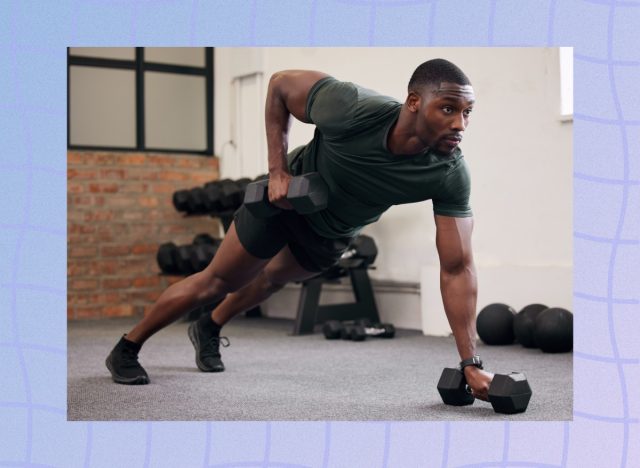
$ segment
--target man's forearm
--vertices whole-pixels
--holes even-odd
[[[447,271],[441,268],[440,281],[441,292],[446,315],[453,333],[461,360],[469,358],[475,355],[476,345],[476,330],[475,321],[476,317],[477,281],[475,267],[473,263],[452,271]]]

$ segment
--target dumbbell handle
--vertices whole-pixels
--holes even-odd
[[[328,191],[326,185],[318,173],[308,173],[301,175],[292,177],[289,182],[287,199],[293,206],[296,212],[300,214],[309,214],[325,208],[327,203]],[[245,195],[245,205],[255,214],[262,217],[272,216],[280,212],[280,208],[270,203],[268,199],[268,189],[269,179],[265,179],[247,184]],[[258,207],[252,205],[259,200]]]

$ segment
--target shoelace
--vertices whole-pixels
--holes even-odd
[[[202,355],[207,356],[211,355],[215,356],[219,355],[218,351],[220,343],[224,347],[230,346],[230,342],[228,338],[224,336],[221,337],[215,336],[209,339],[204,343]]]
[[[140,365],[138,361],[138,355],[135,351],[130,349],[124,348],[121,354],[122,358],[121,365],[124,367],[137,367]]]

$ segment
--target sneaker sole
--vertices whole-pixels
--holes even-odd
[[[203,372],[221,372],[225,370],[224,366],[221,368],[210,368],[206,366],[202,362],[199,357],[199,343],[197,335],[195,331],[196,323],[192,322],[188,328],[188,336],[194,347],[196,352],[196,364],[199,370]]]
[[[112,380],[117,383],[121,384],[132,385],[142,385],[149,384],[149,378],[145,376],[140,376],[129,378],[122,377],[115,373],[108,356],[105,363],[112,376]]]

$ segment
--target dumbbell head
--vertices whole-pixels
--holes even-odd
[[[448,405],[460,406],[471,405],[475,399],[471,393],[467,385],[466,380],[462,371],[454,368],[444,368],[437,386],[438,391],[444,403]]]
[[[203,187],[196,187],[188,190],[187,207],[187,212],[191,214],[200,214],[206,212],[205,194]]]
[[[390,324],[374,324],[373,327],[374,328],[382,330],[382,332],[381,333],[377,333],[375,336],[383,338],[393,338],[395,335],[395,328],[393,324],[389,323]]]
[[[346,340],[351,340],[351,337],[353,326],[352,324],[344,324],[344,322],[342,328],[340,331],[340,335],[341,339]]]
[[[349,331],[348,336],[345,338],[354,341],[364,341],[367,336],[365,327],[361,325],[356,324],[348,327]]]
[[[190,244],[189,245],[177,246],[175,254],[175,261],[178,269],[180,273],[188,275],[195,273],[195,271],[191,263],[191,251],[194,246]]]
[[[291,204],[296,212],[300,214],[310,214],[325,209],[328,202],[328,187],[318,172],[314,172],[294,177],[290,180],[287,196],[287,199]]]
[[[220,200],[223,194],[221,188],[218,184],[208,183],[203,190],[204,202],[206,212],[210,213],[214,213],[222,209],[220,202]]]
[[[236,181],[236,185],[243,191],[245,190],[247,185],[252,182],[252,179],[250,178],[244,177],[246,178],[241,178],[237,180]]]
[[[188,210],[188,206],[189,190],[179,190],[174,192],[172,196],[172,201],[174,206],[177,211],[181,212],[185,212]]]
[[[270,217],[279,213],[280,209],[269,202],[268,195],[268,179],[263,179],[250,183],[246,186],[244,198],[244,205],[254,216],[262,218]]]
[[[158,265],[163,273],[172,274],[178,274],[179,272],[175,259],[175,255],[177,247],[173,242],[161,244],[159,248],[156,257]]]
[[[495,374],[490,386],[488,394],[490,402],[494,410],[499,413],[510,414],[520,413],[525,411],[532,395],[532,391],[524,374],[520,373],[512,373],[507,375]]]
[[[215,244],[199,244],[197,245],[193,245],[190,251],[190,261],[192,269],[196,272],[204,270],[210,263],[214,257],[219,247]]]
[[[344,268],[359,268],[366,267],[373,264],[378,254],[378,249],[372,237],[364,235],[359,235],[352,240],[348,249],[344,251],[338,263]]]
[[[356,256],[364,259],[364,264],[369,265],[373,264],[378,254],[378,250],[375,242],[373,238],[369,236],[365,235],[360,235],[355,238],[352,244],[352,248],[356,249]]]
[[[220,202],[222,210],[234,210],[239,207],[242,203],[243,197],[243,189],[238,185],[236,181],[231,180],[220,183],[220,186],[222,191],[222,195],[220,199]]]
[[[343,327],[342,323],[338,321],[332,320],[333,321],[328,321],[324,324],[322,329],[324,335],[326,339],[338,339],[341,335],[341,331]]]

